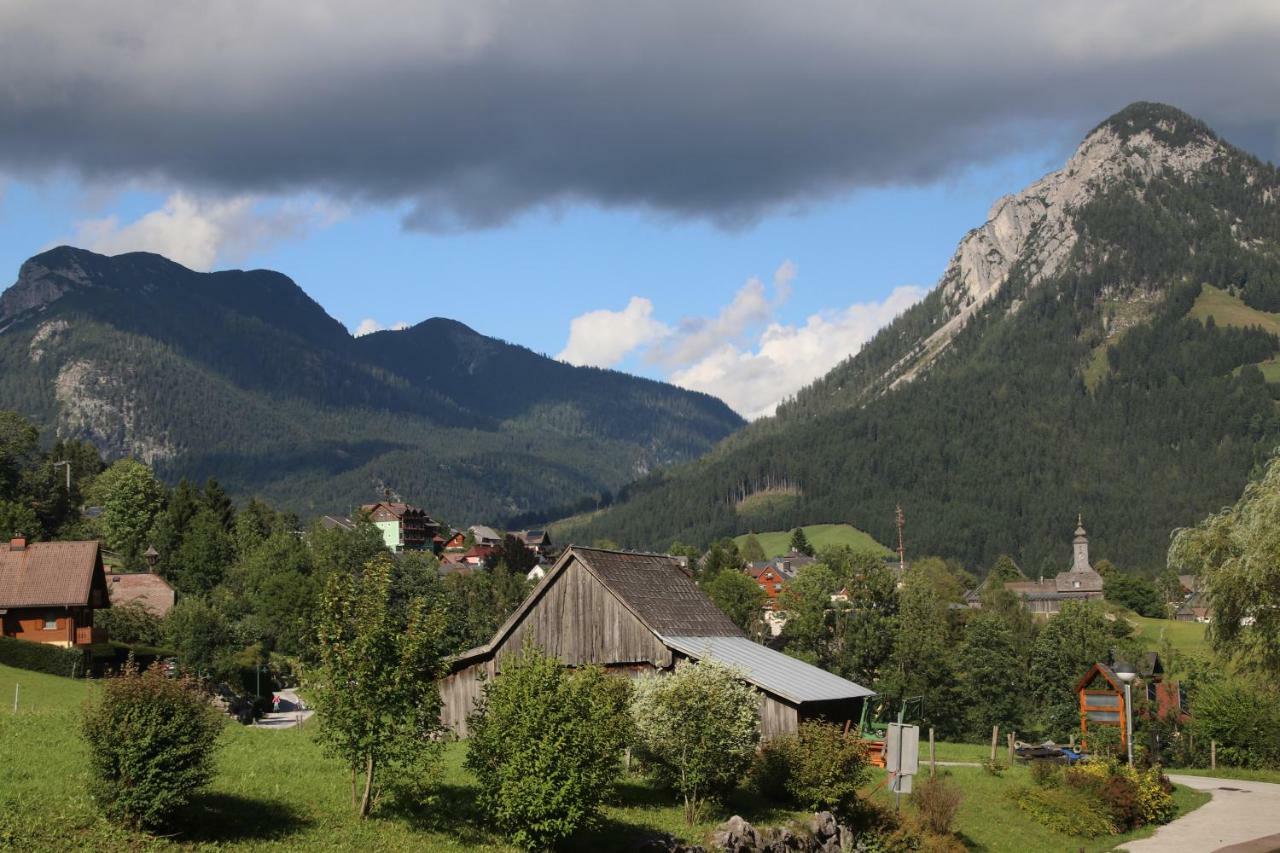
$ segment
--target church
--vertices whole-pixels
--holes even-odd
[[[1033,613],[1050,616],[1059,612],[1062,602],[1072,600],[1103,599],[1103,579],[1090,564],[1087,534],[1080,517],[1073,539],[1073,562],[1070,569],[1060,573],[1050,580],[1006,582],[1005,587],[1022,598],[1027,609]]]

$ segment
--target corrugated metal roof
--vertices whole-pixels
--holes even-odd
[[[853,682],[761,645],[741,636],[662,637],[668,646],[694,659],[709,658],[741,670],[745,680],[765,691],[797,703],[867,697],[875,693]]]

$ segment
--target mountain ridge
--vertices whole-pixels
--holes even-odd
[[[640,474],[698,455],[743,422],[724,403],[709,396],[613,371],[573,367],[479,333],[456,321],[434,317],[408,329],[354,337],[289,277],[270,270],[195,272],[151,252],[108,257],[72,247],[56,247],[23,263],[17,282],[0,296],[0,408],[15,408],[41,425],[47,435],[90,438],[110,456],[137,454],[170,478],[216,476],[236,495],[257,494],[302,513],[342,510],[391,488],[449,518],[492,521],[619,487]]]

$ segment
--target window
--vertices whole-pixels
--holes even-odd
[[[42,630],[49,631],[58,630],[57,617],[45,617],[43,621],[43,626]]]

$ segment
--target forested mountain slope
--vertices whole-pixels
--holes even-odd
[[[895,541],[893,507],[900,502],[906,512],[908,551],[955,556],[985,566],[1002,551],[1015,555],[1028,573],[1056,571],[1067,561],[1071,523],[1083,512],[1098,556],[1132,567],[1161,564],[1172,528],[1193,523],[1231,501],[1280,436],[1275,389],[1253,365],[1268,362],[1280,347],[1275,334],[1191,313],[1203,285],[1210,285],[1263,312],[1280,310],[1280,177],[1276,169],[1223,142],[1200,122],[1168,106],[1142,103],[1125,108],[1092,131],[1063,169],[996,203],[987,223],[965,236],[936,288],[851,358],[780,407],[777,416],[755,423],[697,462],[655,475],[629,488],[627,502],[560,526],[561,538],[607,537],[644,547],[814,522],[849,521],[883,541]]]
[[[232,493],[258,495],[299,512],[338,511],[380,496],[384,485],[456,522],[499,520],[619,486],[662,465],[696,457],[741,424],[740,418],[716,398],[616,372],[568,366],[446,320],[429,320],[410,329],[354,338],[288,278],[271,271],[196,273],[154,254],[136,253],[110,257],[62,246],[26,261],[15,284],[0,296],[0,409],[15,409],[40,424],[48,435],[91,439],[109,456],[136,454],[168,478],[216,476]]]

